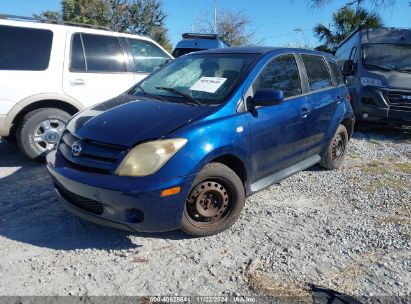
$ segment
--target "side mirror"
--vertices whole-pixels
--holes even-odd
[[[354,74],[355,67],[355,63],[351,60],[346,60],[343,65],[342,72],[341,72],[343,76],[350,76]]]
[[[282,90],[272,89],[259,89],[254,95],[252,99],[252,104],[256,106],[269,106],[281,104],[284,100],[284,93]]]

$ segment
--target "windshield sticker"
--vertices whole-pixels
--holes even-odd
[[[227,79],[228,78],[212,77],[201,77],[190,89],[190,90],[195,91],[199,91],[211,93],[215,93],[224,83]]]

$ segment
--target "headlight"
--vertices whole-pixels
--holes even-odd
[[[362,85],[365,86],[370,86],[383,87],[383,85],[382,81],[373,78],[365,77],[361,77],[360,80]]]
[[[187,139],[178,138],[176,139],[170,139],[147,142],[139,145],[135,147],[130,151],[117,169],[115,173],[121,176],[144,176],[152,174],[158,170],[176,153],[187,143]]]

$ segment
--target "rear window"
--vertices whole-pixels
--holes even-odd
[[[193,52],[205,50],[206,49],[192,48],[176,48],[173,52],[173,56],[176,58]]]
[[[302,55],[302,57],[306,70],[310,87],[310,91],[314,91],[323,89],[332,86],[331,77],[327,65],[325,61],[322,56],[308,55]]]
[[[84,71],[91,72],[126,72],[127,70],[123,51],[120,45],[119,38],[110,36],[88,34],[82,33],[82,34],[78,33],[73,35],[72,42],[71,51],[70,70],[80,72]]]
[[[53,37],[53,33],[48,30],[27,28],[7,26],[0,25],[0,70],[18,70],[41,71],[46,70],[49,65]]]

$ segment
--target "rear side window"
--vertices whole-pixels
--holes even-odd
[[[155,69],[160,67],[166,63],[170,58],[165,52],[155,45],[148,41],[135,39],[127,39],[130,46],[133,59],[137,68],[137,72],[146,73],[152,73]]]
[[[305,66],[308,78],[310,89],[310,91],[314,91],[326,88],[332,86],[330,74],[327,65],[325,61],[322,56],[308,55],[301,55]]]
[[[83,34],[78,33],[73,35],[71,51],[71,55],[70,70],[74,71],[101,72],[126,72],[127,70],[123,51],[120,45],[119,38],[110,36],[88,34],[82,33]]]
[[[73,36],[72,43],[70,64],[71,70],[80,71],[86,71],[85,57],[84,53],[84,49],[83,49],[81,36],[80,34],[76,34]]]
[[[341,74],[340,70],[337,64],[334,60],[328,60],[329,65],[331,69],[331,71],[336,81],[336,84],[339,85],[344,84],[343,78]]]
[[[49,65],[53,37],[53,33],[48,30],[27,28],[6,26],[0,26],[0,70],[19,70],[42,71],[47,69]]]
[[[253,85],[253,91],[255,92],[260,89],[278,89],[284,92],[285,97],[290,97],[302,94],[301,93],[301,83],[298,69],[296,61],[294,55],[290,54],[286,55],[281,55],[273,59],[263,70],[259,75],[255,81]]]

